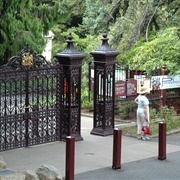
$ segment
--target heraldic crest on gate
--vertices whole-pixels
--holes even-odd
[[[38,54],[31,49],[28,44],[21,51],[18,56],[14,56],[9,59],[7,64],[3,65],[3,66],[0,70],[0,139],[0,151],[17,148],[30,146],[60,140],[60,128],[61,104],[61,70],[60,66],[54,65],[46,61],[46,60],[43,56]]]
[[[30,68],[45,67],[51,66],[49,62],[46,61],[45,57],[39,54],[38,54],[32,50],[28,44],[25,45],[25,46],[20,52],[18,56],[14,56],[9,59],[7,65],[6,63],[3,67],[3,70],[16,69],[14,70],[24,69],[28,67]]]

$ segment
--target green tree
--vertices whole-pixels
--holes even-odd
[[[70,18],[62,24],[58,24],[53,30],[55,33],[54,48],[56,44],[54,52],[61,51],[65,48],[64,43],[67,37],[67,31],[76,34],[78,38],[75,38],[75,41],[82,51],[86,53],[87,57],[84,61],[88,62],[93,59],[88,55],[90,51],[97,48],[97,44],[92,39],[101,39],[101,35],[104,30],[108,32],[109,43],[113,48],[119,51],[118,61],[123,65],[129,64],[131,69],[138,69],[147,70],[149,74],[155,73],[159,75],[158,69],[166,62],[168,70],[171,74],[178,73],[179,55],[179,29],[180,13],[179,9],[180,5],[180,0],[103,0],[105,1],[97,0],[84,0],[84,3],[78,3],[82,0],[78,0],[72,1],[83,11],[78,11],[70,0],[66,0],[66,6],[68,10],[72,12]],[[87,77],[87,63],[84,63],[83,68],[83,72],[86,73],[83,78]],[[77,24],[76,17],[82,17],[82,24],[79,20]],[[84,47],[82,42],[87,42]],[[91,50],[88,48],[91,47]],[[91,39],[89,39],[90,35]]]
[[[85,37],[84,33],[82,36],[82,31],[84,31],[80,28],[78,28],[82,23],[83,14],[85,9],[85,5],[84,0],[64,0],[64,8],[69,12],[68,15],[52,27],[51,31],[52,30],[55,36],[54,35],[53,43],[53,47],[52,51],[53,56],[58,52],[60,52],[64,50],[65,46],[65,44],[64,44],[67,38],[67,34],[71,32],[72,34],[72,32],[84,38]]]
[[[7,62],[8,58],[12,56],[17,54],[25,45],[27,42],[36,52],[40,53],[43,51],[45,43],[43,38],[43,34],[46,34],[51,27],[58,21],[61,21],[66,14],[67,13],[63,7],[63,3],[61,3],[57,0],[50,1],[30,0],[19,1],[15,0],[8,1],[0,0],[0,15],[1,19],[0,24],[0,63],[3,64]]]
[[[83,26],[85,30],[86,33],[95,34],[99,34],[99,32],[103,32],[103,31],[108,29],[108,10],[109,0],[100,1],[94,0],[86,0],[85,3],[86,3],[86,7],[83,19]]]
[[[164,63],[167,63],[168,68],[171,74],[175,73],[179,73],[178,69],[179,59],[179,37],[180,5],[180,1],[176,0],[135,0],[133,1],[129,1],[124,8],[124,5],[118,1],[116,1],[116,5],[119,5],[119,9],[120,15],[117,17],[115,22],[110,24],[110,44],[121,53],[118,57],[118,61],[123,65],[129,64],[132,69],[138,69],[147,70],[149,74],[152,73],[157,73],[157,69],[161,67]]]
[[[130,67],[132,69],[146,70],[149,76],[150,75],[160,75],[159,71],[164,63],[167,65],[168,74],[180,74],[179,63],[180,65],[180,28],[174,27],[170,28],[168,28],[164,30],[158,31],[158,33],[150,35],[150,41],[148,42],[145,41],[145,38],[142,38],[142,40],[138,42],[128,51],[119,55],[118,60],[119,58],[119,62],[121,62],[125,61]]]
[[[122,3],[120,3],[116,0],[116,4],[119,5],[119,12],[120,16],[117,18],[115,22],[110,25],[111,42],[115,48],[116,47],[121,52],[128,50],[132,47],[132,45],[138,41],[141,37],[145,36],[148,42],[149,32],[153,30],[157,31],[171,27],[175,26],[178,27],[178,23],[180,19],[180,1],[176,0],[134,0],[129,1],[126,5]],[[125,2],[125,0],[124,1],[121,2]]]

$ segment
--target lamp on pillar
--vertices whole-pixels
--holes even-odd
[[[84,140],[81,136],[81,77],[82,61],[85,57],[85,55],[77,51],[74,47],[74,40],[73,42],[71,32],[68,36],[67,44],[67,48],[62,52],[61,53],[57,53],[55,57],[58,59],[59,64],[62,68],[62,74],[63,78],[62,83],[62,89],[63,93],[62,98],[62,110],[61,131],[61,140],[65,141],[67,136],[71,136],[75,138],[76,142],[78,140]]]
[[[115,91],[115,72],[116,56],[120,53],[110,48],[106,32],[103,32],[102,44],[99,48],[95,50],[90,53],[94,58],[94,107],[93,128],[91,132],[91,134],[105,136],[113,134],[114,128],[114,113]]]

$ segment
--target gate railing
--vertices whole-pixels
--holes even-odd
[[[44,57],[35,53],[27,44],[24,49],[20,52],[18,56],[15,56],[9,59],[8,63],[1,68],[0,73],[0,144],[0,151],[16,148],[24,147],[44,143],[60,140],[60,131],[61,103],[61,78],[62,74],[60,66],[56,66],[52,65],[46,61]]]
[[[14,56],[8,60],[8,63],[4,65],[0,71],[0,130],[0,151],[16,148],[30,146],[60,140],[66,140],[66,136],[74,136],[76,141],[84,139],[81,136],[81,73],[82,61],[86,56],[82,53],[78,52],[74,47],[71,33],[70,33],[67,41],[67,47],[63,52],[59,53],[55,56],[59,62],[55,65],[53,65],[46,61],[42,55],[39,55],[35,52],[27,45],[24,48],[17,56]]]
[[[118,64],[116,64],[115,75],[115,97],[116,95],[115,104],[115,115],[116,119],[121,119],[123,118],[116,114],[120,109],[121,108],[126,104],[127,108],[135,109],[133,100],[135,99],[138,94],[137,93],[137,81],[141,82],[140,81],[152,77],[147,77],[146,73],[145,71],[135,70],[131,70],[127,67],[129,66],[124,66],[124,67]],[[165,103],[168,107],[172,107],[176,110],[177,114],[180,114],[180,88],[176,88],[172,89],[168,89],[166,90]],[[161,91],[162,90],[154,90],[148,95],[148,99],[150,100],[150,106],[158,111],[161,105],[162,98]],[[94,86],[94,76],[93,78],[94,65],[93,63],[89,63],[89,92],[93,94]],[[133,118],[134,119],[136,115],[136,114],[135,110],[133,113],[126,113],[131,117],[126,117],[129,119]],[[90,98],[90,93],[89,95],[89,100],[91,100]],[[159,73],[161,73],[161,70],[159,70]],[[128,103],[130,107],[128,107]]]

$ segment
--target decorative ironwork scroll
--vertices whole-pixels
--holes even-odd
[[[9,59],[7,63],[8,64],[3,65],[2,70],[7,70],[11,69],[16,70],[31,68],[47,67],[48,65],[50,68],[51,64],[50,63],[46,61],[45,57],[41,55],[34,52],[28,44],[27,43],[23,49],[22,49],[18,55],[19,56],[14,56]]]

